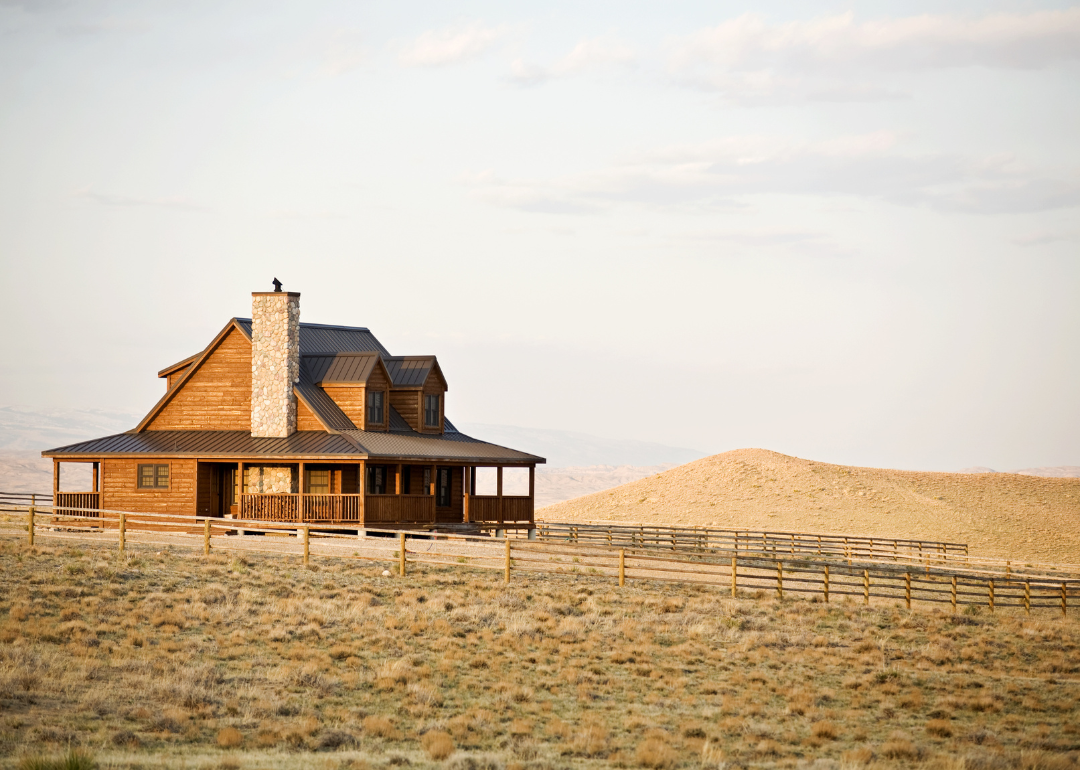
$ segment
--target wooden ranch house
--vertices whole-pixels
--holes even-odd
[[[545,459],[462,435],[446,417],[447,382],[435,356],[392,356],[367,328],[300,323],[299,293],[283,292],[275,278],[275,291],[252,293],[252,319],[232,318],[203,351],[158,372],[166,382],[166,393],[135,428],[127,432],[42,452],[54,460],[54,506],[71,508],[163,513],[273,521],[356,524],[358,528],[427,528],[466,523],[503,528],[533,528],[535,466]],[[93,463],[91,492],[60,492],[60,463]],[[503,468],[528,468],[528,495],[503,495]],[[497,468],[495,495],[476,495],[476,468]]]

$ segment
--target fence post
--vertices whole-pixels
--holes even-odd
[[[34,506],[30,506],[28,510],[28,544],[31,549],[34,545],[35,527],[35,516],[36,510]]]
[[[821,537],[819,534],[817,537],[817,554],[821,556]]]
[[[505,583],[509,584],[511,579],[511,540],[508,536],[505,540]]]
[[[119,552],[121,555],[125,553],[126,537],[126,513],[119,513]]]
[[[731,594],[732,598],[736,598],[737,584],[737,557],[731,557]]]
[[[1067,591],[1066,584],[1063,582],[1060,589],[1061,593],[1061,608],[1062,616],[1065,617],[1067,616]]]
[[[402,531],[399,536],[399,575],[403,577],[406,573],[406,561],[405,550],[406,536],[404,531]]]
[[[989,608],[990,612],[994,612],[995,608],[994,580],[990,579],[988,583],[988,590]]]
[[[1011,581],[1011,560],[1007,560],[1006,565],[1006,582],[1008,585]]]
[[[951,579],[951,602],[954,615],[957,610],[957,578],[954,574]]]
[[[791,536],[791,555],[794,556],[795,552],[795,536],[794,532]]]
[[[870,585],[869,570],[864,568],[864,603],[869,606],[870,600]]]
[[[1024,601],[1025,611],[1027,615],[1030,615],[1030,581],[1025,581],[1024,586]]]
[[[829,602],[829,593],[830,569],[828,563],[824,567],[824,581],[823,585],[824,597],[824,602],[827,603]]]
[[[309,551],[310,529],[307,525],[302,528],[303,546],[303,562],[305,566],[309,564]]]
[[[620,587],[625,586],[625,549],[620,549],[619,554],[618,578]]]
[[[783,600],[783,586],[782,565],[782,561],[777,561],[777,591],[778,599]]]
[[[209,518],[204,519],[204,556],[209,556],[211,549],[211,523]]]

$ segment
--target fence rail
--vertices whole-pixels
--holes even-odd
[[[827,602],[839,596],[864,602],[925,603],[946,603],[955,611],[964,606],[1056,611],[1065,614],[1080,601],[1080,580],[1052,575],[1013,575],[1007,578],[956,569],[947,564],[921,568],[895,563],[837,563],[815,554],[773,556],[742,551],[695,553],[663,551],[651,547],[621,548],[603,543],[566,542],[361,528],[327,524],[314,527],[304,524],[93,510],[62,514],[49,506],[0,505],[0,536],[25,538],[32,547],[37,539],[115,544],[121,551],[134,544],[213,549],[270,553],[303,558],[306,563],[312,556],[394,561],[403,574],[408,563],[500,569],[509,581],[512,570],[570,575],[584,579],[617,579],[620,586],[632,580],[657,580],[716,585],[739,597],[752,593],[807,594]]]
[[[850,535],[763,531],[698,527],[552,522],[537,520],[536,539],[548,541],[601,544],[610,546],[692,553],[725,553],[729,551],[781,558],[813,556],[852,564],[863,561],[902,564],[923,568],[940,565],[1009,576],[1034,572],[1080,577],[1080,565],[1067,565],[971,556],[967,544],[928,540],[866,537]]]

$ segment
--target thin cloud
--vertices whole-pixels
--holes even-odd
[[[1017,14],[994,14],[979,18],[927,15],[858,22],[852,12],[808,21],[772,24],[752,12],[668,42],[667,73],[680,83],[719,93],[732,102],[811,100],[855,101],[905,97],[903,90],[881,81],[881,74],[970,66],[1017,69],[1034,69],[1080,60],[1080,8]]]
[[[500,42],[506,36],[506,29],[502,27],[487,27],[477,21],[467,25],[427,31],[423,33],[410,44],[400,51],[398,58],[400,65],[411,67],[427,67],[442,66],[464,62],[479,57]]]
[[[581,40],[572,51],[549,67],[526,63],[520,59],[514,61],[511,66],[511,82],[523,86],[536,86],[555,78],[565,77],[581,73],[587,70],[607,67],[613,65],[631,65],[636,59],[636,53],[632,47],[616,38],[601,37]]]
[[[191,212],[206,212],[210,211],[209,207],[194,202],[188,199],[179,197],[160,198],[138,197],[125,196],[107,193],[96,192],[88,188],[75,192],[74,197],[102,205],[117,207],[148,207],[161,208]]]
[[[1080,205],[1080,174],[1028,167],[1009,156],[981,159],[942,154],[911,154],[900,151],[899,137],[891,132],[879,132],[812,143],[798,143],[762,136],[732,137],[705,144],[666,147],[627,155],[606,167],[587,174],[544,181],[504,180],[489,174],[473,178],[474,196],[493,204],[528,211],[574,210],[583,214],[623,204],[659,207],[724,208],[743,204],[751,196],[780,195],[827,197],[845,196],[939,210],[978,213],[1014,213],[1043,211]]]

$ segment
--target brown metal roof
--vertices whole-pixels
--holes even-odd
[[[298,432],[287,438],[253,438],[247,431],[151,431],[119,434],[44,451],[43,455],[49,457],[106,457],[112,455],[148,455],[166,457],[210,457],[287,459],[336,456],[358,458],[475,462],[544,463],[543,458],[485,442],[457,433],[426,435],[415,433],[384,433],[353,430],[337,433],[314,431]]]
[[[366,456],[373,459],[417,459],[430,460],[437,459],[473,462],[545,463],[544,458],[478,440],[459,433],[450,433],[439,435],[426,435],[413,432],[407,433],[389,432],[385,433],[355,430],[341,432],[356,442]]]
[[[193,431],[145,431],[141,433],[123,433],[44,451],[42,455],[60,457],[78,455],[98,456],[140,454],[175,456],[193,455],[198,456],[276,457],[339,455],[357,455],[358,448],[341,434],[318,431],[298,432],[287,438],[253,438],[248,431],[219,431],[197,430]]]
[[[380,358],[379,353],[334,353],[323,355],[305,355],[301,357],[301,365],[306,368],[313,383],[319,386],[326,384],[350,384],[365,383],[378,365]]]
[[[387,356],[383,358],[394,387],[398,388],[407,387],[422,387],[433,369],[437,371],[445,386],[445,381],[439,369],[436,357],[432,355],[426,356]]]
[[[300,322],[300,354],[306,355],[360,352],[373,352],[385,356],[390,356],[388,352],[367,328],[306,323]],[[250,340],[252,320],[245,318],[236,318],[235,320],[243,329]]]

